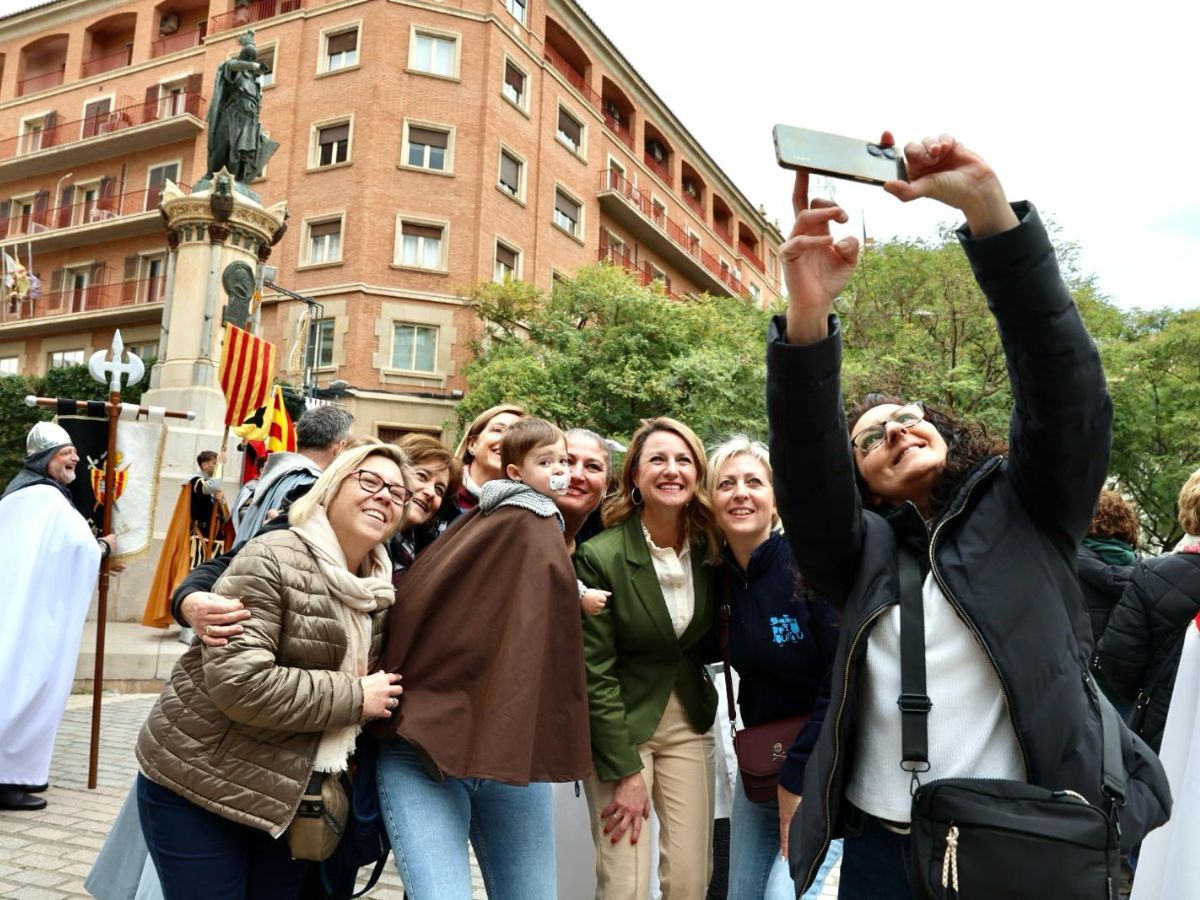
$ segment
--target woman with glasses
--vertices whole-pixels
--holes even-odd
[[[240,598],[251,614],[238,638],[219,648],[196,641],[181,658],[137,738],[137,799],[144,837],[166,897],[291,898],[299,894],[308,863],[291,859],[285,834],[313,773],[344,773],[363,722],[391,717],[401,694],[400,676],[377,671],[387,613],[394,600],[390,562],[383,545],[405,521],[412,474],[402,450],[373,441],[340,454],[288,513],[289,527],[255,537],[243,547],[215,587],[218,594]]]
[[[979,426],[917,399],[868,395],[844,414],[840,389],[841,331],[831,305],[854,271],[860,249],[856,238],[832,239],[829,224],[847,222],[847,214],[830,201],[808,199],[806,173],[798,174],[794,199],[797,220],[781,251],[789,297],[786,315],[774,320],[769,341],[767,394],[776,495],[795,557],[809,588],[842,609],[842,631],[834,665],[831,709],[806,771],[804,798],[788,842],[791,867],[798,889],[807,889],[832,838],[845,837],[839,897],[878,900],[912,897],[907,875],[912,777],[901,765],[898,555],[910,552],[922,565],[930,769],[919,778],[978,777],[1023,780],[1101,803],[1102,742],[1099,715],[1085,684],[1090,627],[1075,573],[1075,556],[1106,474],[1112,415],[1100,359],[1058,270],[1052,246],[1031,204],[1009,204],[996,176],[983,160],[946,135],[906,147],[908,182],[890,181],[884,188],[904,201],[929,196],[964,212],[967,222],[958,235],[1000,330],[1014,401],[1008,450]],[[1161,769],[1145,747],[1123,728],[1122,743],[1130,782],[1120,824],[1126,849],[1166,818],[1171,800]]]

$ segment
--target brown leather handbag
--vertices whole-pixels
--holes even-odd
[[[748,799],[756,803],[768,802],[776,798],[779,773],[787,758],[788,751],[802,727],[811,716],[807,714],[794,716],[763,723],[738,730],[736,726],[737,709],[733,692],[728,644],[731,610],[729,579],[725,578],[722,602],[719,609],[720,623],[720,637],[730,728],[744,792]]]
[[[296,814],[286,832],[290,854],[294,860],[324,861],[333,855],[343,837],[350,810],[350,803],[347,787],[348,776],[344,773],[333,774],[313,772],[302,797]]]

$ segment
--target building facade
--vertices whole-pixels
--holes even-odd
[[[321,305],[311,344],[317,385],[336,384],[362,431],[388,438],[413,429],[439,433],[449,424],[477,323],[459,298],[467,285],[514,276],[549,290],[555,277],[601,260],[624,267],[685,301],[690,292],[726,293],[764,306],[779,298],[778,231],[753,207],[574,0],[53,0],[0,20],[0,247],[41,279],[40,297],[0,302],[0,373],[43,373],[51,366],[82,362],[120,327],[127,346],[147,357],[157,352],[165,286],[166,237],[157,206],[167,179],[186,187],[205,173],[207,106],[217,65],[237,52],[239,36],[253,27],[260,59],[272,67],[263,79],[262,125],[281,146],[253,187],[267,205],[286,198],[291,214],[288,232],[270,256],[276,283]],[[281,374],[300,376],[303,303],[266,289],[262,333],[278,345]]]

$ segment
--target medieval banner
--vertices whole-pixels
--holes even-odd
[[[161,422],[136,422],[123,418],[117,430],[117,448],[114,463],[113,508],[112,531],[118,537],[114,561],[127,560],[147,552],[151,542],[154,512],[165,433]],[[76,478],[70,487],[75,505],[98,536],[102,525],[104,496],[108,489],[104,476],[107,451],[108,418],[58,417],[58,423],[71,435],[80,458]]]

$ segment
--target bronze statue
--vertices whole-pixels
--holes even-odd
[[[225,167],[239,183],[247,184],[260,174],[279,145],[265,136],[260,125],[261,89],[257,78],[270,70],[267,65],[258,61],[252,30],[248,30],[239,40],[241,50],[236,58],[227,60],[218,67],[207,119],[208,131],[207,180]]]

